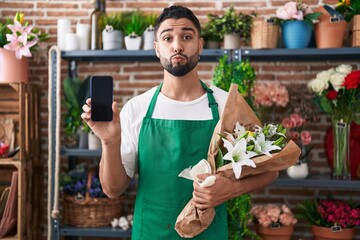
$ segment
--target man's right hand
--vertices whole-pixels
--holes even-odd
[[[82,118],[88,125],[95,134],[98,138],[99,137],[103,144],[107,144],[111,142],[114,142],[119,141],[120,143],[121,130],[119,112],[117,105],[118,104],[114,101],[112,105],[113,115],[113,120],[110,122],[95,122],[91,120],[91,100],[92,99],[88,98],[82,108],[84,112],[81,115]]]

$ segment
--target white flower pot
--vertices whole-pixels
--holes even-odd
[[[299,179],[306,178],[308,176],[309,172],[308,164],[306,163],[299,163],[292,166],[287,169],[287,175],[291,178],[295,179]]]
[[[91,131],[88,135],[88,146],[89,150],[94,150],[101,149],[101,140],[92,132]]]
[[[138,37],[134,37],[126,36],[125,39],[125,45],[127,50],[138,50],[140,49],[142,37],[136,36]]]
[[[88,149],[88,142],[89,136],[88,138],[88,133],[84,132],[82,129],[78,129],[77,133],[79,136],[79,148],[82,149]]]
[[[103,43],[103,50],[108,50],[121,49],[122,47],[123,40],[122,39],[122,33],[118,30],[107,31],[105,28],[102,33]]]
[[[233,33],[231,34],[225,34],[224,37],[224,49],[239,49],[240,47],[241,39],[239,34]]]
[[[154,47],[155,35],[154,30],[148,29],[145,32],[144,30],[143,36],[144,44],[143,49],[145,50],[149,50],[154,49]]]

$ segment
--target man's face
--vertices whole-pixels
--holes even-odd
[[[185,76],[197,66],[199,56],[202,50],[203,44],[203,39],[199,38],[199,34],[196,28],[192,22],[184,17],[180,19],[168,19],[162,22],[156,34],[156,40],[154,44],[156,53],[164,69],[174,76],[179,77]]]

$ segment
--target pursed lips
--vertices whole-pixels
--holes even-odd
[[[185,59],[186,61],[187,57],[186,56],[179,54],[177,54],[173,56],[172,55],[171,60],[177,60],[177,61]]]

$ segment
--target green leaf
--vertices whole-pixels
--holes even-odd
[[[221,150],[218,146],[218,155],[217,153],[215,161],[216,163],[216,168],[218,168],[224,165],[223,155]]]

